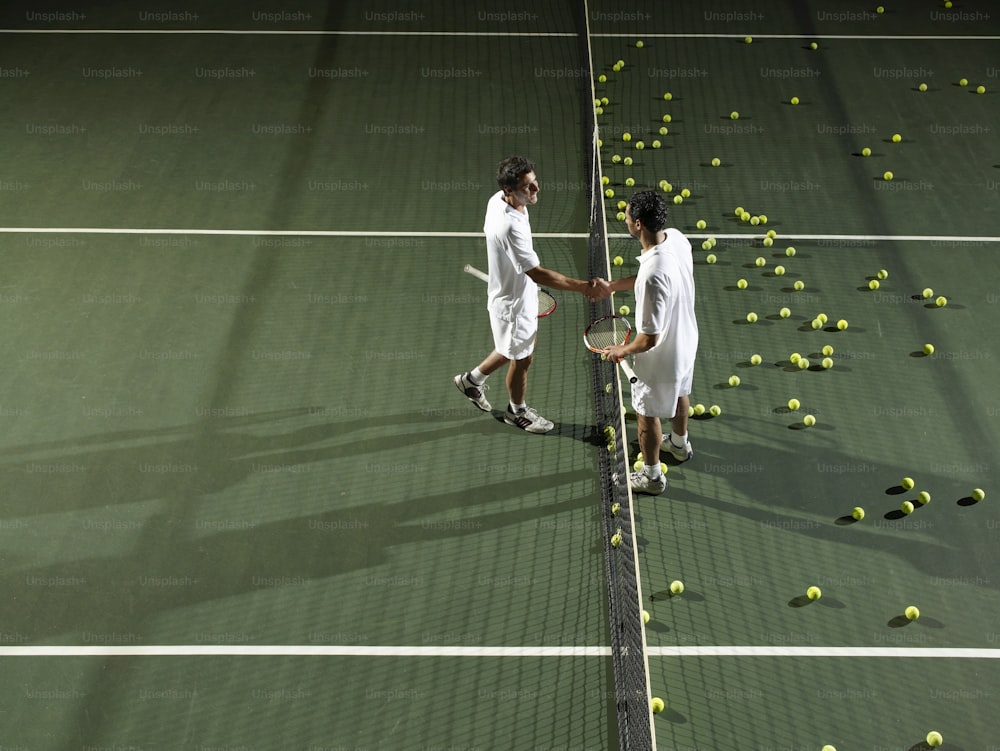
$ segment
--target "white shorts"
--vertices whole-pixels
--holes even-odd
[[[518,360],[525,359],[533,353],[537,331],[537,316],[518,316],[512,321],[504,320],[491,313],[490,318],[495,348],[498,353],[511,360]]]
[[[683,375],[679,380],[672,382],[657,381],[654,373],[646,373],[644,378],[642,362],[637,359],[634,369],[637,379],[631,388],[631,397],[632,405],[636,413],[647,417],[674,418],[678,399],[683,396],[689,396],[692,390],[693,378],[693,368]],[[648,380],[654,381],[651,385]]]

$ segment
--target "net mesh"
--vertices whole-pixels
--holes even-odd
[[[624,751],[655,751],[656,747],[650,704],[651,700],[642,611],[642,599],[634,532],[634,523],[628,479],[629,473],[621,384],[616,366],[594,354],[592,358],[595,416],[598,427],[615,429],[612,449],[599,451],[602,516],[610,627],[610,640],[620,749]],[[586,0],[582,0],[579,10],[578,29],[584,75],[580,76],[585,169],[588,174],[587,193],[590,208],[589,227],[588,271],[592,278],[598,276],[610,279],[611,271],[608,249],[597,125],[594,109],[593,67],[590,44],[589,9]],[[591,320],[612,314],[612,304],[610,298],[590,305]]]

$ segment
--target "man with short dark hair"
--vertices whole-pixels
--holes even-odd
[[[661,471],[659,458],[661,446],[682,463],[694,455],[687,434],[689,408],[698,338],[691,244],[679,230],[666,227],[668,210],[665,202],[655,191],[639,191],[630,198],[625,213],[628,232],[642,247],[637,275],[611,282],[612,291],[635,290],[635,336],[628,344],[610,347],[604,353],[615,363],[632,354],[637,382],[632,385],[632,403],[638,418],[639,443],[644,459],[644,469],[631,473],[630,482],[634,491],[655,495],[666,489],[666,480]],[[671,418],[672,432],[664,436],[660,418]]]
[[[483,394],[483,386],[489,375],[509,362],[506,378],[509,400],[504,417],[506,423],[532,433],[546,433],[554,424],[526,405],[527,373],[532,361],[537,336],[538,284],[553,289],[579,292],[593,299],[602,299],[611,293],[605,280],[584,281],[572,278],[542,267],[533,246],[527,207],[537,204],[539,189],[534,163],[521,156],[510,156],[498,165],[497,182],[501,189],[488,200],[484,226],[488,260],[488,307],[495,348],[476,368],[453,377],[454,383],[473,404],[483,411],[491,411],[492,407]]]

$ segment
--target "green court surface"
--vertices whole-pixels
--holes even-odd
[[[491,378],[492,416],[475,411],[450,382],[491,350],[484,285],[461,267],[486,264],[480,225],[497,161],[515,151],[536,159],[542,191],[531,220],[542,265],[585,278],[590,224],[583,106],[590,95],[575,2],[557,1],[505,11],[484,3],[386,8],[351,2],[255,9],[232,4],[170,9],[116,5],[0,10],[0,309],[5,313],[6,381],[0,408],[0,749],[592,750],[619,748],[598,456],[605,446],[594,412],[591,357],[579,340],[589,312],[584,298],[559,292],[557,312],[542,322],[528,401],[558,425],[549,436],[526,436],[503,424],[503,374]],[[587,10],[599,114],[602,167],[616,196],[604,200],[615,276],[635,273],[638,249],[614,215],[631,190],[670,182],[671,221],[693,239],[701,339],[692,402],[723,411],[691,420],[694,460],[669,467],[666,495],[634,498],[650,688],[667,706],[652,722],[659,750],[924,749],[927,731],[940,730],[949,749],[996,751],[997,587],[997,333],[1000,154],[995,133],[1000,25],[986,2],[887,5],[883,14],[855,3],[592,4]],[[633,414],[626,415],[628,454],[637,453]],[[735,217],[736,206],[768,220],[754,226]]]

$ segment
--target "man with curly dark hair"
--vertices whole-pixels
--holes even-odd
[[[532,433],[547,433],[555,425],[526,404],[527,374],[532,361],[537,337],[538,286],[581,293],[592,299],[602,299],[611,293],[605,280],[583,281],[542,267],[533,246],[527,207],[537,204],[540,189],[533,162],[523,156],[511,156],[500,162],[497,172],[498,191],[488,201],[484,226],[488,260],[488,307],[495,348],[476,368],[453,377],[454,383],[475,406],[484,411],[491,411],[492,407],[483,394],[484,384],[489,375],[509,363],[506,378],[509,401],[503,417],[506,423]]]
[[[637,382],[632,385],[632,403],[637,415],[640,447],[644,458],[644,467],[629,477],[634,491],[655,495],[666,489],[666,479],[662,474],[659,460],[661,447],[671,453],[678,462],[686,461],[694,455],[688,436],[688,413],[698,341],[691,243],[679,230],[667,227],[668,205],[654,190],[638,191],[630,198],[625,212],[628,233],[640,243],[642,250],[638,274],[611,282],[612,291],[635,290],[635,337],[627,344],[608,348],[605,353],[614,363],[632,355]],[[672,433],[663,436],[661,417],[671,419]]]

